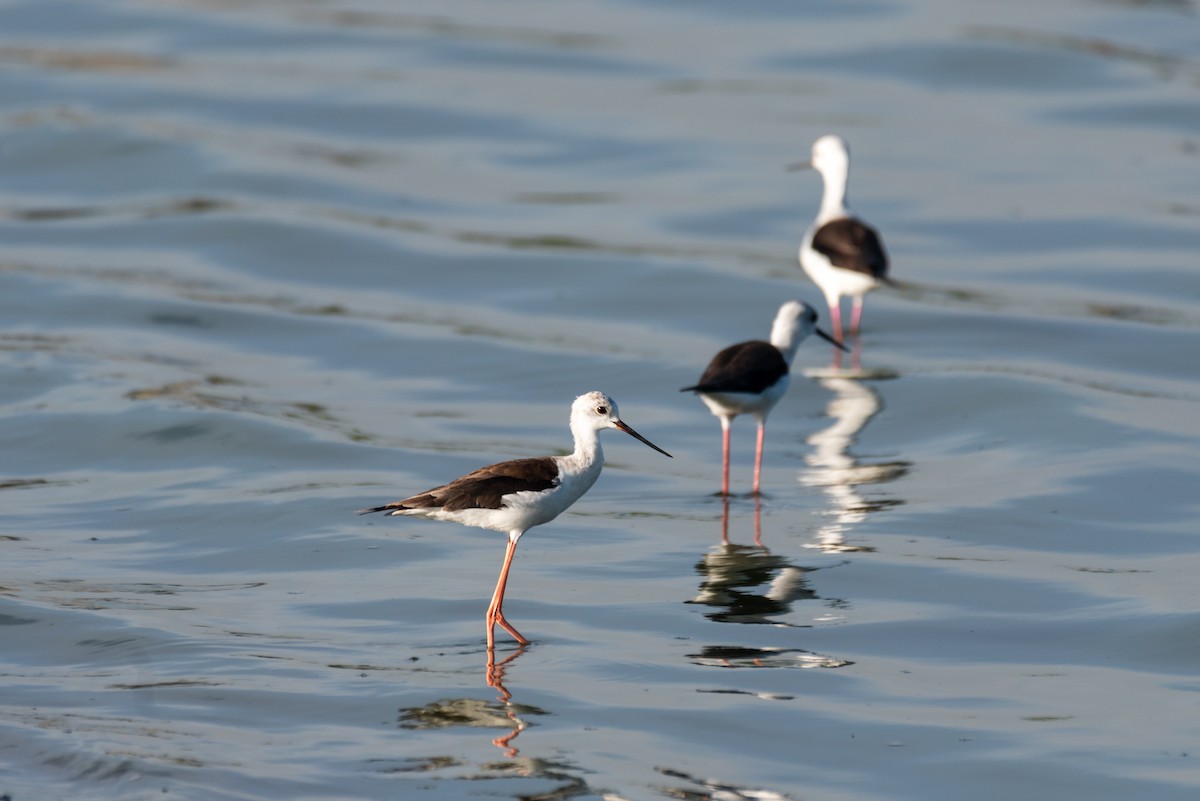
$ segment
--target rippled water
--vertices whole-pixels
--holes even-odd
[[[731,799],[1194,799],[1200,791],[1199,366],[1200,47],[1194,2],[488,2],[399,3],[382,0],[2,0],[0,10],[0,481],[6,511],[0,537],[0,794],[11,799]],[[763,498],[720,499],[719,424],[683,387],[721,346],[766,334],[779,303],[794,296],[825,307],[794,259],[820,191],[816,174],[785,172],[826,131],[850,140],[854,205],[883,232],[901,288],[870,296],[856,370],[832,370],[827,345],[802,345],[791,392],[770,418]],[[676,456],[671,462],[621,434],[606,435],[609,469],[569,513],[521,540],[505,611],[534,645],[486,659],[481,618],[504,551],[500,534],[433,522],[355,517],[354,510],[422,490],[491,460],[563,451],[570,399],[591,388],[612,393],[629,423]],[[734,486],[749,489],[754,425],[734,424]]]

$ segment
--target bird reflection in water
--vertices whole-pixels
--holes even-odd
[[[833,420],[832,424],[808,437],[807,442],[814,448],[805,461],[812,467],[800,474],[799,483],[822,489],[831,501],[830,521],[818,529],[815,542],[806,546],[828,552],[847,552],[870,551],[874,548],[849,544],[846,540],[847,534],[870,514],[903,503],[900,499],[868,499],[857,491],[860,486],[890,482],[906,474],[912,466],[910,462],[900,460],[884,462],[866,463],[852,455],[851,450],[860,432],[883,408],[882,400],[876,388],[860,379],[867,378],[881,379],[894,377],[893,373],[883,371],[867,374],[860,371],[853,376],[832,374],[817,376],[818,383],[834,393],[826,408],[826,415]]]
[[[700,666],[730,668],[785,668],[798,669],[821,668],[837,668],[855,664],[851,661],[796,648],[736,646],[703,646],[700,652],[687,655],[692,663]],[[737,690],[708,691],[741,694],[751,694],[764,698],[785,700],[789,697]]]
[[[687,783],[690,787],[664,787],[659,790],[665,797],[685,801],[790,801],[791,797],[783,793],[768,789],[747,787],[736,785],[710,778],[702,779],[677,770],[661,767],[657,767],[657,771],[666,777]]]
[[[697,596],[688,602],[712,607],[716,610],[705,615],[711,620],[722,622],[779,624],[772,618],[789,612],[793,603],[802,600],[819,598],[810,587],[807,577],[809,570],[790,563],[786,557],[771,552],[762,544],[761,501],[756,495],[754,499],[754,545],[744,545],[731,542],[729,536],[730,499],[723,498],[722,531],[721,542],[709,550],[696,565],[696,570],[703,578]]]
[[[849,349],[850,355],[850,372],[856,374],[862,373],[861,359],[863,346],[861,336],[854,334],[852,344]],[[843,364],[845,356],[843,351],[834,347],[830,369],[835,372],[840,372],[844,369]]]
[[[399,726],[403,729],[424,730],[463,727],[505,729],[506,733],[493,739],[492,744],[504,751],[508,758],[518,757],[519,751],[511,742],[530,725],[524,717],[548,714],[538,707],[513,703],[511,694],[504,685],[505,670],[524,653],[525,648],[520,648],[497,663],[493,649],[487,652],[486,678],[488,685],[499,692],[496,701],[473,698],[459,698],[441,699],[419,707],[401,709],[399,717]]]
[[[761,536],[761,496],[756,494],[754,498],[754,545],[765,550],[765,546],[763,546]],[[729,545],[730,497],[726,494],[723,498],[722,521],[722,545]]]
[[[761,516],[761,500],[755,496],[754,519],[755,545],[744,545],[731,542],[729,536],[730,500],[723,498],[722,533],[721,542],[710,549],[695,567],[703,579],[697,596],[686,602],[714,607],[705,617],[716,622],[792,626],[776,618],[791,611],[793,604],[799,601],[820,599],[809,583],[808,575],[816,569],[793,565],[786,557],[771,553],[762,543]],[[693,664],[718,667],[801,668],[846,666],[852,662],[793,648],[710,645],[688,656]],[[846,604],[838,599],[824,599],[824,605],[841,609]]]
[[[516,660],[524,651],[523,647],[496,663],[494,649],[487,649],[486,681],[488,685],[498,691],[497,700],[502,704],[505,714],[513,724],[513,728],[508,734],[493,739],[492,744],[504,750],[507,757],[516,757],[520,751],[510,743],[529,725],[518,716],[518,706],[512,702],[512,696],[504,684],[504,675],[508,665]]]
[[[453,698],[436,701],[423,706],[400,710],[399,728],[418,731],[456,728],[504,729],[505,733],[490,740],[491,744],[502,750],[505,758],[485,761],[477,765],[466,762],[460,754],[446,754],[402,760],[383,769],[389,772],[407,775],[419,770],[441,786],[463,788],[457,797],[537,798],[546,799],[598,798],[601,794],[589,785],[580,768],[566,760],[524,755],[512,742],[530,725],[529,718],[549,714],[546,710],[530,705],[516,703],[506,685],[505,674],[527,650],[522,647],[498,661],[494,649],[488,649],[485,676],[488,685],[498,693],[496,701],[474,698]],[[535,794],[528,794],[531,779],[547,783]],[[519,791],[505,783],[509,780],[520,780]]]

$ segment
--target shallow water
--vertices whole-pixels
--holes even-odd
[[[653,798],[1191,800],[1200,792],[1198,449],[1200,49],[1193,2],[536,3],[220,0],[0,1],[0,490],[7,505],[0,537],[0,795],[28,799]],[[779,302],[795,296],[825,306],[795,263],[795,249],[819,199],[817,175],[784,171],[828,131],[842,133],[853,147],[852,200],[883,233],[901,287],[870,296],[856,370],[830,370],[830,348],[814,340],[800,347],[791,392],[771,416],[762,503],[742,494],[721,503],[719,425],[692,395],[677,393],[725,343],[766,335]],[[505,611],[534,645],[486,659],[481,619],[504,550],[498,534],[433,522],[355,517],[354,510],[427,488],[491,460],[562,451],[569,400],[590,388],[612,393],[628,423],[676,456],[671,462],[621,434],[605,435],[609,469],[575,508],[521,540]],[[734,486],[749,489],[753,423],[734,424]]]

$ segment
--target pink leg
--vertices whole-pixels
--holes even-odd
[[[841,321],[840,298],[836,298],[829,302],[831,332],[834,339],[842,343],[843,337]]]
[[[722,431],[723,453],[723,472],[722,495],[727,496],[729,492],[730,456],[730,434],[731,420],[728,418],[721,417]]]
[[[836,342],[842,343],[843,337],[841,323],[840,298],[827,298],[830,314],[831,334]],[[840,371],[842,367],[842,351],[838,348],[833,348],[833,355],[831,364],[831,368],[836,371]]]
[[[861,295],[854,298],[853,303],[850,328],[850,333],[858,336],[864,299]]]
[[[765,432],[765,420],[760,420],[758,424],[755,467],[754,471],[753,490],[753,495],[758,496],[760,489],[760,479],[764,444]]]
[[[510,536],[504,561],[494,593],[486,615],[485,621],[487,625],[487,647],[489,651],[494,650],[494,626],[498,623],[522,645],[526,645],[530,642],[507,622],[502,613],[502,605],[509,571],[515,552],[517,540]]]

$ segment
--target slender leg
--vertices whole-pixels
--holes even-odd
[[[753,494],[758,497],[760,490],[760,481],[765,433],[765,419],[760,419],[758,423],[755,466],[753,484]]]
[[[843,335],[841,323],[840,296],[827,296],[827,302],[830,313],[830,323],[834,340],[839,343],[843,343]],[[832,348],[833,352],[831,368],[836,371],[840,371],[842,367],[842,351],[838,348]]]
[[[840,298],[838,295],[833,297],[827,297],[827,303],[829,307],[830,315],[830,323],[832,331],[832,335],[837,342],[842,342],[843,338],[841,319]]]
[[[859,335],[860,323],[864,301],[864,297],[860,295],[854,298],[853,302],[850,326],[850,333],[855,336]]]
[[[487,647],[489,651],[494,650],[494,626],[498,623],[522,645],[526,645],[530,642],[507,622],[502,613],[502,607],[508,575],[520,533],[516,533],[516,537],[510,534],[503,565],[499,577],[492,599],[487,612],[485,621],[487,625]]]
[[[723,459],[723,480],[721,494],[728,497],[729,491],[730,461],[730,438],[731,418],[723,417],[720,418],[722,427]]]

